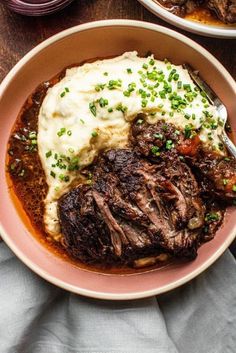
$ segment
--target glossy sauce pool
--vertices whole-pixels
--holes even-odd
[[[185,19],[198,22],[207,25],[219,26],[224,27],[234,27],[235,29],[236,24],[226,24],[224,23],[215,16],[214,16],[210,10],[203,7],[201,7],[197,9],[190,14],[186,14]]]

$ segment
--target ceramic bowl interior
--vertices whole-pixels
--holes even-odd
[[[60,33],[44,42],[30,52],[16,65],[3,82],[0,88],[0,114],[1,120],[0,139],[1,143],[0,154],[0,181],[1,189],[0,218],[1,224],[0,233],[7,244],[24,263],[41,276],[51,282],[70,291],[87,296],[108,299],[124,299],[139,298],[161,293],[174,288],[186,282],[200,273],[216,260],[233,240],[236,229],[236,210],[228,209],[223,227],[217,233],[215,239],[207,243],[199,249],[199,254],[196,260],[183,265],[173,265],[140,274],[124,275],[108,275],[80,269],[52,253],[31,235],[30,227],[23,222],[10,197],[5,175],[5,158],[8,138],[15,119],[28,95],[35,89],[38,84],[52,77],[67,66],[93,58],[119,55],[126,51],[137,50],[140,55],[144,55],[149,51],[153,52],[156,58],[161,59],[168,58],[176,64],[189,63],[200,71],[202,75],[217,93],[227,107],[234,132],[236,128],[236,105],[236,84],[232,78],[218,61],[204,49],[189,39],[175,32],[162,27],[147,23],[127,20],[110,20],[90,23],[72,28]]]
[[[209,37],[224,38],[236,38],[236,24],[227,26],[223,24],[221,25],[206,24],[182,18],[173,14],[160,5],[154,0],[138,0],[142,5],[159,17],[175,26],[185,30],[191,32],[205,36]]]

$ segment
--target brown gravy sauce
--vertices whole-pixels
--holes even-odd
[[[226,24],[217,18],[209,9],[203,7],[203,6],[201,7],[196,9],[191,13],[186,15],[185,18],[185,19],[198,22],[207,25],[219,26],[224,27],[235,27],[236,25],[236,24]]]
[[[7,172],[7,179],[10,194],[17,211],[28,230],[37,240],[51,252],[74,265],[85,270],[109,274],[134,274],[152,271],[167,266],[175,260],[169,260],[162,263],[158,263],[153,266],[137,269],[129,267],[125,267],[103,268],[105,267],[86,265],[78,260],[70,257],[61,243],[53,241],[45,231],[43,218],[44,210],[44,202],[48,189],[45,176],[37,150],[37,146],[36,142],[38,129],[38,116],[40,108],[49,87],[53,86],[65,76],[66,69],[51,79],[39,85],[36,89],[27,99],[18,115],[10,135],[8,146],[8,153],[6,158]],[[70,67],[82,65],[83,63],[72,65]],[[97,58],[88,62],[99,59]]]

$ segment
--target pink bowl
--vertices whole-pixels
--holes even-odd
[[[70,291],[87,296],[106,299],[129,299],[140,298],[162,293],[182,285],[199,274],[212,264],[227,248],[234,238],[236,231],[236,209],[228,209],[224,223],[212,241],[207,243],[200,248],[197,259],[186,264],[178,265],[173,265],[147,272],[129,275],[105,274],[88,271],[77,267],[52,253],[35,238],[31,234],[29,229],[22,221],[19,214],[15,208],[9,193],[5,171],[5,158],[8,138],[12,127],[18,113],[28,95],[32,92],[39,83],[50,78],[67,66],[92,58],[119,55],[125,51],[136,50],[143,56],[149,51],[153,52],[157,58],[162,59],[167,57],[175,63],[179,64],[187,62],[200,71],[202,75],[217,93],[227,107],[234,132],[236,128],[236,120],[232,120],[236,115],[236,83],[225,69],[211,54],[194,42],[186,37],[166,28],[149,23],[127,20],[110,20],[90,23],[74,27],[60,33],[50,38],[35,48],[22,59],[11,71],[2,83],[0,89],[0,112],[1,120],[0,139],[1,143],[0,156],[0,176],[1,190],[0,217],[0,233],[5,241],[12,250],[25,264],[42,277],[54,284]]]

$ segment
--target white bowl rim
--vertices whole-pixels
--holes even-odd
[[[122,300],[139,299],[164,293],[174,289],[186,283],[197,276],[205,270],[221,256],[231,243],[235,237],[236,229],[236,222],[234,228],[230,233],[225,241],[207,261],[190,273],[180,279],[156,289],[149,290],[132,293],[125,293],[119,294],[102,292],[84,289],[77,286],[71,285],[61,280],[56,278],[46,271],[42,270],[39,266],[35,264],[20,250],[17,247],[8,235],[3,226],[0,219],[0,233],[3,239],[8,246],[21,261],[34,272],[49,282],[57,286],[74,293],[93,298],[112,300]],[[35,47],[24,56],[9,72],[0,85],[0,99],[16,73],[35,55],[42,50],[65,37],[66,37],[75,33],[101,27],[118,26],[125,26],[142,28],[160,32],[166,34],[183,42],[191,46],[203,55],[209,59],[216,68],[220,68],[221,72],[231,86],[236,88],[236,83],[232,77],[220,62],[211,54],[205,49],[195,42],[187,37],[175,31],[168,28],[147,22],[132,20],[126,20],[115,19],[111,20],[104,20],[91,22],[75,26],[58,33],[47,39]]]
[[[175,15],[159,5],[152,0],[138,0],[140,3],[153,13],[159,17],[173,25],[185,30],[188,31],[205,36],[212,37],[229,39],[236,38],[236,28],[228,27],[229,28],[212,25],[202,24],[198,22],[193,21],[184,19]]]

